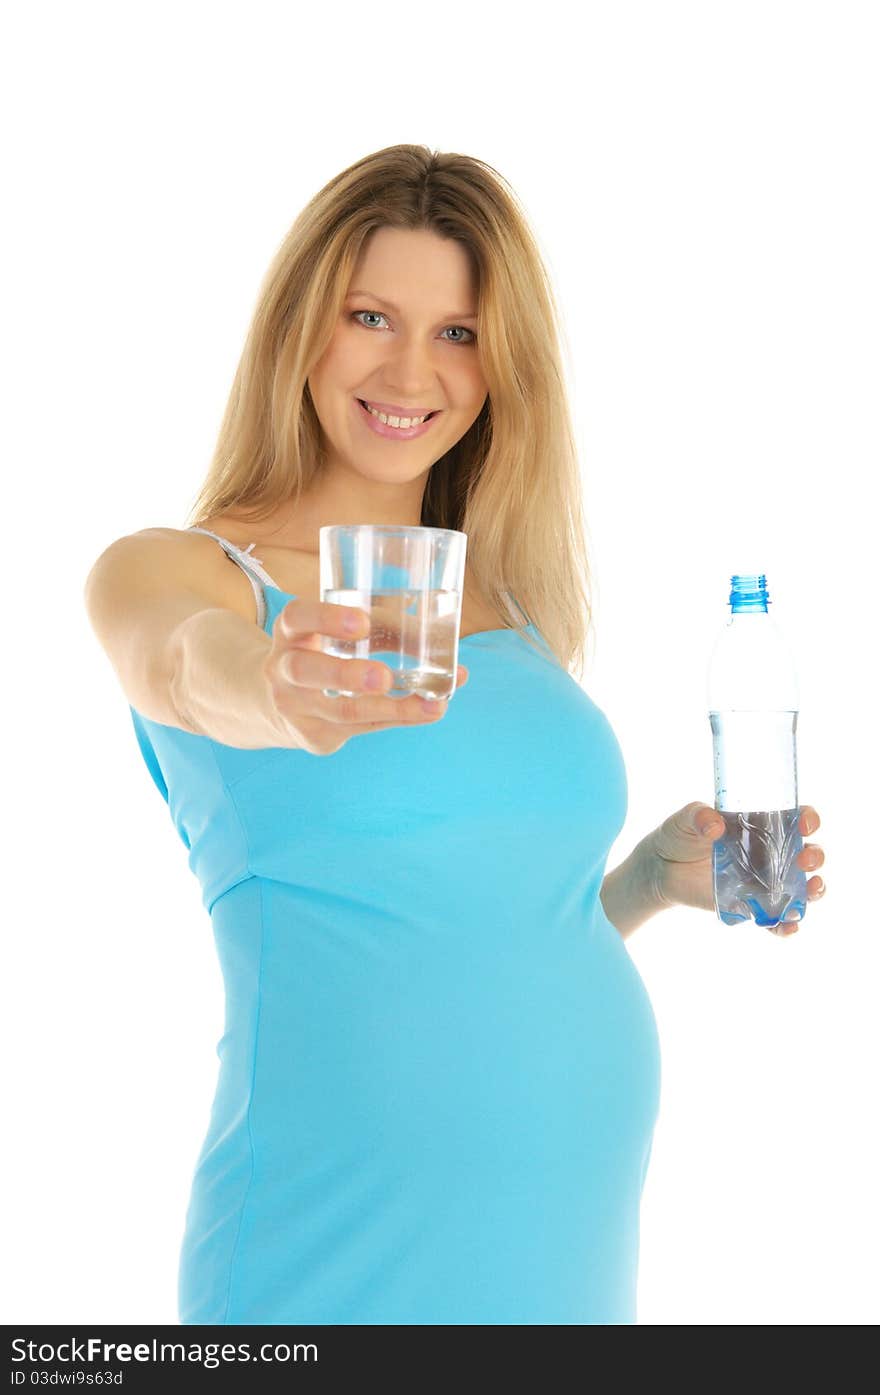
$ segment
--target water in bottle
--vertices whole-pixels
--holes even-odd
[[[713,876],[716,913],[726,925],[752,919],[764,928],[803,918],[806,908],[806,874],[794,861],[804,845],[798,824],[796,733],[799,704],[797,678],[793,659],[768,609],[770,602],[764,574],[733,575],[729,600],[732,612],[716,641],[709,666],[707,695],[713,741],[715,805],[725,824],[725,833],[714,842]]]

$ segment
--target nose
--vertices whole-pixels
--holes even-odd
[[[436,395],[433,385],[434,377],[430,349],[419,341],[402,338],[394,348],[389,350],[383,379],[387,387],[387,400],[416,401],[432,402]]]

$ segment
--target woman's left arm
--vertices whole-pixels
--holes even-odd
[[[605,876],[600,893],[605,913],[624,939],[659,911],[679,904],[715,912],[713,885],[713,843],[725,829],[717,810],[696,800],[677,811],[639,842],[625,862]],[[807,842],[795,860],[805,872],[822,866],[825,859],[821,846]],[[820,817],[812,806],[802,804],[799,822],[800,834],[809,835],[820,827]],[[811,877],[807,883],[807,900],[815,900],[824,895],[826,888],[822,877]],[[772,927],[777,933],[788,934],[798,930],[800,921]]]

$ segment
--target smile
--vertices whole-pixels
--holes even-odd
[[[377,434],[389,439],[406,440],[425,434],[439,412],[430,413],[424,421],[408,427],[393,426],[388,420],[383,422],[376,413],[374,409],[369,409],[363,400],[355,398],[360,417],[370,429]]]

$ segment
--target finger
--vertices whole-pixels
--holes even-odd
[[[334,603],[297,599],[286,604],[280,613],[277,623],[280,627],[283,638],[294,641],[310,640],[316,635],[324,635],[350,640],[367,637],[370,630],[370,618],[364,609]]]
[[[423,700],[417,693],[404,697],[378,696],[359,693],[353,686],[345,671],[341,680],[327,682],[327,689],[339,695],[333,696],[316,687],[300,687],[296,696],[297,709],[300,714],[338,725],[367,727],[378,724],[391,726],[430,722],[445,714],[447,707],[446,700]],[[342,660],[343,665],[353,662]]]
[[[366,638],[371,628],[371,618],[365,610],[333,603],[302,601],[297,599],[283,608],[278,620],[282,637],[290,641],[292,651],[317,655],[319,663],[302,665],[301,678],[296,679],[303,685],[320,689],[330,688],[355,690],[364,687],[368,691],[385,692],[391,683],[388,666],[365,659],[341,657],[337,663],[357,665],[355,670],[344,675],[337,671],[335,679],[322,674],[320,659],[336,657],[326,655],[321,642],[324,635],[346,639]],[[457,665],[456,687],[463,687],[469,679],[469,671],[465,665]],[[372,673],[376,681],[367,687],[365,680],[368,673]],[[354,631],[349,628],[349,621],[357,623]]]
[[[824,852],[819,845],[812,843],[807,843],[798,854],[795,860],[800,867],[804,870],[814,869],[824,864],[825,860]]]
[[[783,936],[787,936],[799,930],[802,923],[802,918],[796,909],[792,908],[778,925],[770,928],[776,933]],[[821,878],[812,878],[807,884],[807,901],[814,901],[820,899],[825,893],[825,885]]]
[[[391,725],[428,721],[445,714],[447,700],[433,699],[426,703],[417,693],[402,697],[383,696],[392,688],[393,676],[388,666],[377,661],[342,658],[317,651],[295,647],[280,657],[278,668],[282,678],[297,691],[297,703],[300,714],[347,725],[357,725],[381,723]],[[367,686],[367,678],[378,675],[380,685],[377,691]],[[328,697],[328,691],[341,695]]]
[[[282,677],[296,686],[321,692],[325,689],[353,691],[376,695],[385,693],[390,689],[393,679],[388,665],[368,658],[352,658],[330,655],[319,649],[305,648],[295,644],[279,658],[278,667]]]
[[[786,936],[796,932],[800,928],[802,919],[794,907],[777,926],[769,927],[775,933]],[[813,877],[807,881],[807,901],[818,901],[826,893],[826,886],[822,877]]]
[[[402,699],[364,699],[359,697],[343,696],[332,698],[321,695],[320,704],[313,715],[329,723],[351,727],[382,725],[397,726],[428,724],[443,717],[447,709],[447,701],[438,699],[425,700],[414,694]]]
[[[799,830],[802,835],[809,835],[816,831],[820,826],[820,820],[817,812],[813,806],[803,805],[801,811],[799,818]]]

